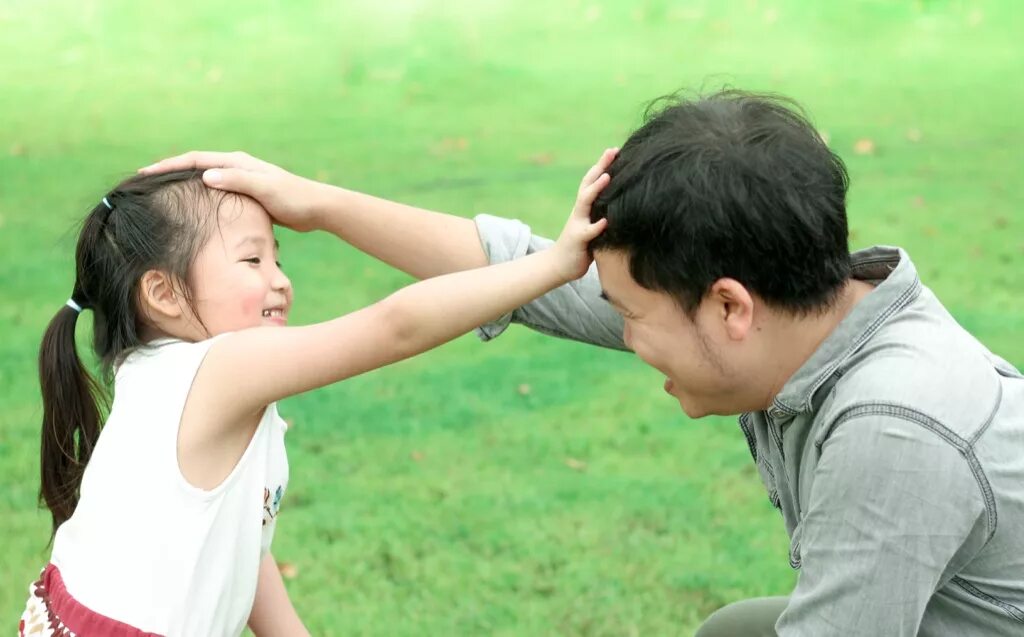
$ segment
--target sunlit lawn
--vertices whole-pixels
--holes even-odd
[[[489,212],[522,218],[544,233],[558,231],[581,173],[603,147],[621,143],[650,98],[684,87],[731,85],[786,93],[803,102],[852,171],[850,211],[854,246],[884,243],[906,246],[923,276],[960,321],[1005,358],[1024,364],[1024,223],[1020,190],[1024,53],[1017,42],[1024,26],[1017,2],[432,2],[129,2],[9,0],[0,6],[0,325],[0,469],[5,487],[0,493],[0,610],[14,626],[30,582],[47,559],[48,517],[36,509],[39,406],[34,359],[42,329],[70,291],[73,224],[113,182],[154,158],[194,147],[247,150],[309,176],[461,215]],[[786,561],[786,535],[755,474],[742,435],[731,418],[689,422],[662,392],[659,376],[633,358],[514,329],[490,345],[469,337],[410,362],[285,402],[292,473],[275,544],[293,600],[315,635],[688,635],[707,612],[740,597],[787,593],[795,579]],[[361,307],[409,281],[327,236],[281,234],[283,261],[297,288],[297,321],[316,321]]]

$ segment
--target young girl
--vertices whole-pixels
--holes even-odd
[[[292,297],[292,284],[280,268],[270,217],[255,200],[208,189],[194,170],[133,177],[103,196],[84,222],[76,252],[76,277],[71,298],[52,320],[43,339],[39,360],[43,402],[41,497],[53,515],[52,559],[29,589],[30,597],[20,625],[20,635],[239,635],[247,623],[258,636],[304,634],[270,551],[278,508],[288,480],[283,424],[275,405],[278,400],[370,371],[442,344],[584,274],[590,262],[586,244],[604,228],[589,222],[590,205],[607,180],[608,152],[584,177],[573,212],[554,247],[518,261],[439,277],[410,286],[369,307],[324,323],[286,328]],[[107,379],[113,379],[113,401],[101,434],[100,386],[89,375],[75,348],[75,325],[82,310],[93,312],[95,351]]]

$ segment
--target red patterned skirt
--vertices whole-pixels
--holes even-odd
[[[49,564],[42,572],[40,578],[29,586],[29,598],[19,624],[19,637],[159,637],[92,611],[74,599],[68,592],[56,566]]]

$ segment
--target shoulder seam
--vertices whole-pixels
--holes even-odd
[[[990,484],[975,454],[972,440],[966,440],[930,416],[914,409],[899,404],[883,403],[871,403],[851,406],[841,411],[829,426],[819,441],[814,443],[819,454],[822,446],[837,426],[849,420],[859,417],[877,415],[899,418],[922,426],[938,436],[955,448],[964,458],[980,490],[985,507],[988,532],[986,542],[990,541],[996,532],[998,521],[995,500]]]

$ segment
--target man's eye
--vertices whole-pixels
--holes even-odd
[[[275,261],[276,266],[280,269],[284,268],[283,267],[281,262],[279,261]]]

